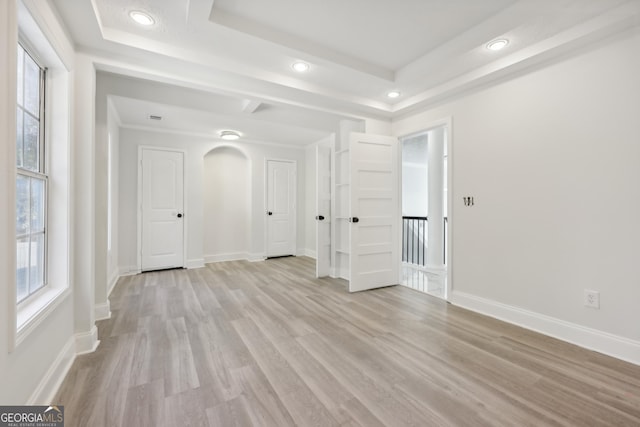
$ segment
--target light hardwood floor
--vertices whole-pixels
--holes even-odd
[[[261,263],[231,262],[212,264],[203,269],[153,272],[120,279],[111,297],[112,318],[98,323],[101,344],[94,353],[78,357],[59,391],[56,402],[65,406],[66,426],[319,426],[640,426],[640,367],[629,364],[449,305],[431,296],[400,286],[349,295],[344,281],[313,278],[314,261],[306,257],[274,259]]]

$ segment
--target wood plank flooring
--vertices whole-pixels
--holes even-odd
[[[273,259],[261,263],[231,262],[212,264],[203,269],[153,272],[120,279],[111,297],[112,318],[98,323],[101,344],[94,353],[78,357],[58,392],[56,403],[65,405],[66,426],[560,426],[640,426],[640,367],[629,364],[449,305],[439,299],[399,286],[349,295],[345,281],[313,278],[314,261],[306,257]]]

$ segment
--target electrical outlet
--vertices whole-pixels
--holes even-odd
[[[598,291],[584,289],[584,306],[599,309],[600,307],[600,296]]]

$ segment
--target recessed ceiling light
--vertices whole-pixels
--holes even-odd
[[[391,91],[387,93],[387,97],[391,98],[393,98],[391,99],[400,97],[401,93],[398,91]]]
[[[219,134],[222,139],[227,140],[237,140],[242,136],[238,132],[230,130],[224,130],[226,131],[221,131]]]
[[[129,15],[131,19],[132,19],[139,24],[145,26],[150,26],[154,24],[155,20],[148,14],[144,12],[135,10],[130,12],[129,11]]]
[[[308,71],[310,67],[309,64],[299,61],[294,63],[293,63],[292,67],[295,71],[300,72],[304,72]]]
[[[488,43],[486,47],[490,50],[494,51],[498,51],[502,49],[508,45],[509,43],[510,42],[506,39],[498,39]]]

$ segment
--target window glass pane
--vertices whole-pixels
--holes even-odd
[[[43,148],[41,139],[42,125],[40,115],[42,97],[41,90],[44,74],[38,65],[21,46],[18,45],[17,84],[16,151],[16,164],[19,168],[16,178],[16,278],[17,302],[24,300],[45,285],[46,255],[46,237],[45,233],[46,217],[46,178],[32,177],[25,175],[24,170],[40,173],[44,172],[42,157]]]
[[[17,268],[16,272],[17,284],[17,301],[24,299],[28,294],[29,272],[29,251],[30,237],[19,239],[17,239]]]
[[[45,191],[45,182],[41,179],[31,178],[31,231],[32,233],[44,231],[44,227],[45,205],[44,201]]]
[[[23,167],[23,138],[24,140],[23,131],[23,111],[21,108],[17,108],[17,112],[16,145],[16,165],[19,167]]]
[[[40,102],[39,98],[40,94],[40,69],[33,59],[27,55],[25,55],[24,68],[24,108],[36,117],[39,117],[40,111]]]
[[[30,210],[30,178],[22,175],[17,175],[16,180],[16,234],[19,236],[29,233],[29,228],[31,215]]]
[[[44,286],[44,256],[45,252],[44,237],[44,233],[33,234],[31,239],[30,256],[30,270],[29,279],[30,285],[29,290],[30,294],[33,293]]]
[[[17,73],[17,99],[18,105],[23,105],[23,75],[24,69],[23,65],[24,57],[24,51],[22,47],[18,45],[18,51],[17,66],[18,64]]]
[[[24,114],[24,145],[23,164],[23,168],[29,170],[36,172],[40,172],[39,161],[39,122],[28,114]]]

